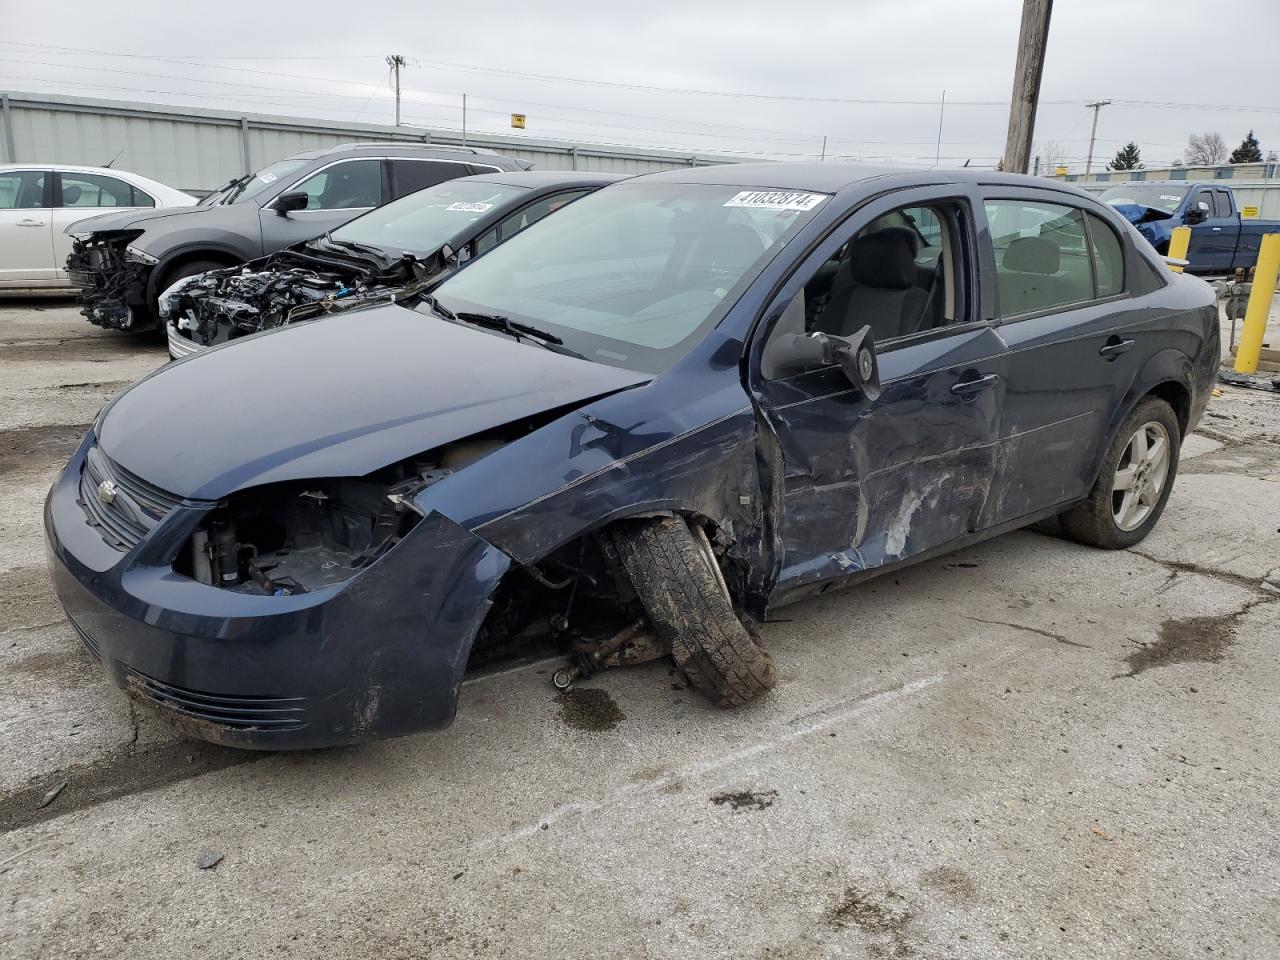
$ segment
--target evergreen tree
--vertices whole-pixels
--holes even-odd
[[[1251,129],[1248,134],[1237,148],[1230,155],[1229,162],[1233,164],[1238,163],[1253,163],[1262,162],[1263,158],[1259,142]]]
[[[1117,171],[1143,169],[1143,164],[1141,163],[1140,148],[1131,141],[1118,151],[1114,158],[1108,165],[1108,169]]]

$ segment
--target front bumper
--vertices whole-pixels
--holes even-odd
[[[80,291],[81,312],[90,322],[103,327],[126,330],[144,329],[153,323],[153,313],[147,301],[147,292],[154,265],[130,259],[126,256],[124,241],[102,240],[91,237],[86,240],[75,239],[67,264],[68,278]]]
[[[375,563],[341,585],[287,597],[247,595],[211,586],[181,576],[159,558],[185,538],[206,509],[185,504],[174,508],[142,541],[123,551],[106,542],[78,503],[80,471],[94,436],[89,435],[51,490],[44,509],[47,544],[56,593],[76,633],[110,678],[134,700],[191,735],[222,744],[255,749],[301,749],[353,743],[447,726],[456,713],[458,690],[474,638],[489,608],[491,595],[510,563],[505,554],[436,512],[424,518],[407,537]]]
[[[170,359],[181,359],[206,349],[206,347],[192,339],[187,331],[179,330],[171,317],[166,323],[166,329]]]

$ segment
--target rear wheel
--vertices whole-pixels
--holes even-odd
[[[1128,547],[1143,540],[1155,525],[1163,511],[1176,476],[1181,436],[1180,425],[1172,408],[1163,400],[1148,397],[1123,422],[1105,458],[1097,480],[1087,500],[1062,515],[1062,527],[1069,536],[1081,542],[1109,549]]]
[[[704,531],[680,518],[663,518],[626,527],[614,535],[619,556],[640,600],[659,635],[671,644],[672,656],[692,686],[722,706],[740,705],[760,696],[776,684],[777,675],[774,663],[736,614],[727,586]]]

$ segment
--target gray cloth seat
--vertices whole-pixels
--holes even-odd
[[[1020,237],[1010,243],[1002,258],[1003,269],[998,272],[997,281],[1001,315],[1007,317],[1037,311],[1055,305],[1068,303],[1080,299],[1075,283],[1069,277],[1057,276],[1061,266],[1061,254],[1058,245],[1042,237]]]
[[[910,231],[900,228],[888,228],[854,240],[833,281],[830,299],[816,322],[815,330],[847,337],[865,325],[870,325],[874,340],[878,342],[909,335],[924,328],[929,294],[918,286],[914,243]]]

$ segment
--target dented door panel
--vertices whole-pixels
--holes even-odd
[[[988,526],[987,507],[993,488],[1006,481],[999,443],[1000,410],[1003,393],[1003,342],[991,328],[980,324],[960,332],[887,351],[880,358],[883,393],[873,404],[852,389],[838,367],[764,384],[765,414],[775,426],[785,466],[781,534],[784,559],[778,587],[786,590],[879,567],[964,537]],[[959,385],[995,376],[973,392],[952,392]]]

